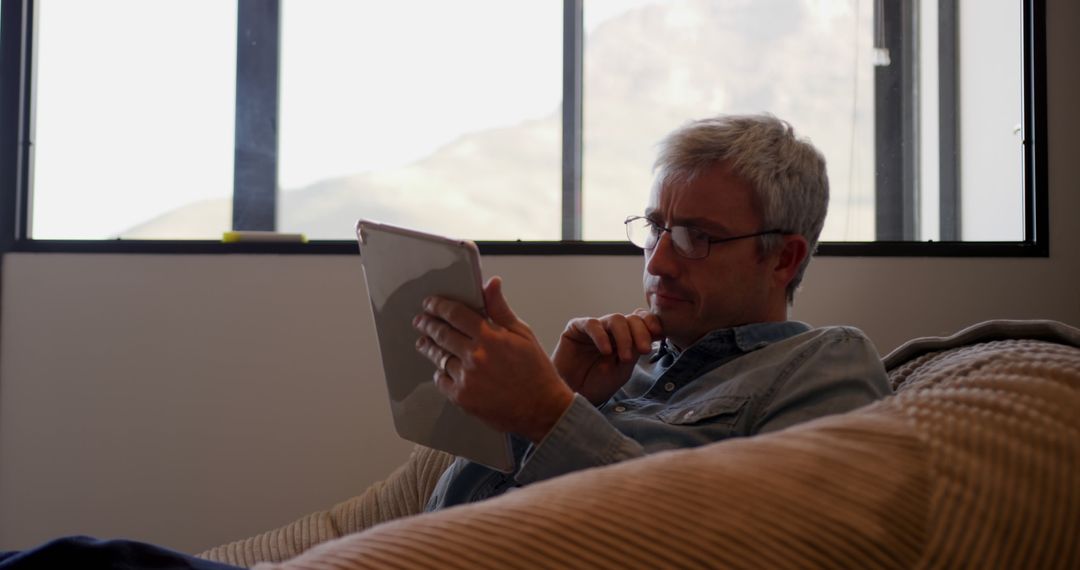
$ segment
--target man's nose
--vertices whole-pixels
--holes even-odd
[[[653,249],[647,256],[646,271],[652,275],[666,277],[677,277],[678,271],[681,256],[676,252],[670,233],[665,231],[657,239],[657,243]]]

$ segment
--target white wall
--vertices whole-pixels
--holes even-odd
[[[410,448],[391,432],[358,260],[353,257],[10,254],[3,261],[0,385],[0,550],[27,547],[54,536],[75,533],[136,538],[191,552],[268,528],[350,496],[400,463]],[[816,324],[849,323],[864,329],[884,353],[911,337],[947,333],[986,318],[1054,318],[1080,327],[1080,242],[1080,145],[1072,134],[1080,130],[1080,83],[1072,59],[1080,49],[1080,38],[1070,33],[1080,22],[1080,5],[1072,0],[1048,0],[1050,145],[1051,257],[1042,259],[923,259],[821,258],[813,265],[793,316]],[[486,273],[506,276],[508,298],[547,344],[553,342],[567,317],[628,308],[638,303],[640,262],[635,258],[493,257],[484,260]]]
[[[163,256],[10,254],[4,260],[0,376],[0,550],[25,547],[52,536],[77,533],[138,538],[192,551],[263,530],[354,495],[401,463],[411,448],[393,433],[358,256]],[[568,315],[615,311],[641,297],[635,258],[505,258],[485,259],[486,270],[508,277],[506,291],[521,312],[546,339],[555,339]]]

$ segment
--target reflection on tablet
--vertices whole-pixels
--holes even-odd
[[[419,335],[412,326],[412,320],[422,309],[423,299],[437,295],[460,301],[482,312],[483,304],[478,257],[474,244],[361,220],[357,229],[365,277],[374,318],[395,427],[399,435],[405,439],[458,455],[505,472],[511,471],[514,466],[508,436],[493,429],[460,409],[439,392],[433,381],[435,366],[414,348]]]

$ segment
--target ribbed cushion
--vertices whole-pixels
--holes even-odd
[[[567,475],[484,502],[389,522],[318,546],[284,564],[259,568],[532,568],[725,567],[895,568],[940,567],[1080,568],[1075,536],[1080,535],[1080,436],[1080,350],[1047,342],[1011,339],[922,355],[890,372],[899,394],[855,412],[821,419],[772,434],[654,455],[643,459]]]
[[[921,356],[894,371],[892,378],[903,386],[893,400],[914,422],[917,434],[927,447],[926,465],[932,470],[933,485],[923,565],[931,567],[1080,568],[1080,559],[1076,538],[1080,531],[1080,350],[1062,345],[1030,340],[1010,340],[985,343]]]

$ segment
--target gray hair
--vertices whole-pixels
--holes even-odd
[[[690,122],[671,133],[660,142],[658,155],[654,167],[657,187],[688,182],[708,168],[722,163],[730,166],[735,174],[751,184],[766,229],[778,229],[801,235],[808,241],[809,253],[787,288],[787,301],[791,303],[817,245],[827,212],[829,189],[824,156],[807,140],[798,138],[790,124],[769,114],[755,115],[727,115]],[[759,247],[764,254],[781,245],[782,237],[774,234],[759,237]]]

